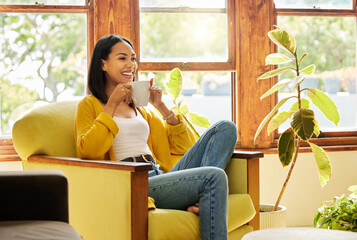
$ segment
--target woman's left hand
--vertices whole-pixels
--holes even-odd
[[[153,79],[150,79],[150,87],[149,89],[150,93],[149,102],[156,108],[160,107],[163,103],[162,98],[162,90],[157,86],[153,85]]]

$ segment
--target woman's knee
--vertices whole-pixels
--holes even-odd
[[[217,126],[222,133],[227,134],[225,135],[230,136],[235,139],[236,142],[237,138],[237,127],[234,122],[233,122],[229,120],[219,120],[221,121],[217,122]]]
[[[222,186],[228,186],[228,179],[226,174],[224,170],[220,168],[216,167],[204,167],[206,172],[206,177],[207,177],[211,180],[209,181],[216,183],[213,185],[217,185],[215,184]]]

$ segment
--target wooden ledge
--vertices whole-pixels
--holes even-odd
[[[147,171],[152,169],[151,164],[147,163],[122,162],[104,161],[89,160],[85,160],[77,158],[63,157],[57,157],[42,155],[34,155],[27,158],[29,162],[56,164],[74,166],[89,167],[96,168],[113,169],[120,170],[124,170],[132,172]]]
[[[232,156],[232,158],[235,158],[250,159],[263,158],[264,156],[263,152],[246,151],[241,151],[235,150]]]
[[[0,155],[0,162],[16,161],[21,161],[21,159],[18,155],[12,154],[10,155]]]

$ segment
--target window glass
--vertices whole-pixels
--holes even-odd
[[[352,0],[274,0],[275,6],[277,8],[285,8],[306,9],[315,8],[320,9],[352,9],[353,3],[352,5]]]
[[[297,50],[300,57],[304,53],[309,53],[305,59],[302,67],[312,64],[316,65],[315,73],[303,82],[302,87],[307,88],[311,87],[319,89],[327,93],[337,106],[341,119],[339,126],[337,127],[332,123],[328,121],[320,111],[311,104],[312,108],[315,113],[315,117],[320,125],[320,129],[324,131],[335,130],[349,130],[356,129],[357,125],[357,117],[356,78],[357,74],[356,69],[356,19],[353,17],[322,17],[278,16],[278,26],[289,31],[296,39],[298,46]],[[286,88],[279,92],[279,100],[290,94]],[[286,103],[281,110],[287,110],[290,105]],[[281,79],[288,77],[288,75],[282,75]],[[287,129],[285,124],[280,130]]]
[[[181,7],[200,8],[225,8],[226,2],[226,0],[204,0],[206,1],[198,0],[169,0],[171,1],[163,0],[140,0],[140,6],[143,7],[159,7],[157,8],[164,7],[172,7],[177,8]]]
[[[142,1],[140,3],[140,62],[225,62],[229,59],[228,52],[227,16],[226,12],[225,1],[161,1]],[[165,6],[175,7],[188,4],[191,7],[209,8],[210,7],[223,7],[224,11],[208,11],[202,9],[198,12],[187,11],[178,7],[174,12],[168,12]],[[147,10],[142,6],[151,6],[151,11]]]
[[[0,84],[1,88],[0,93],[1,135],[7,135],[11,134],[11,127],[17,117],[33,106],[41,103],[72,99],[76,96],[82,96],[86,93],[84,85],[86,77],[87,67],[87,32],[86,14],[47,14],[19,13],[0,13]]]
[[[149,61],[172,62],[184,61],[209,62],[226,62],[228,58],[227,14],[203,14],[205,13],[194,14],[186,13],[188,14],[141,13],[140,18],[140,61],[145,62]]]
[[[223,119],[230,120],[232,119],[231,112],[231,97],[230,93],[231,79],[231,72],[202,72],[182,71],[183,83],[183,87],[181,93],[180,100],[185,99],[189,100],[188,104],[191,112],[193,112],[204,116],[210,120],[211,124]],[[154,78],[154,84],[160,87],[163,91],[163,99],[169,108],[174,107],[173,100],[166,92],[165,87],[165,83],[169,77],[170,72],[139,72],[139,80]],[[204,129],[198,128],[198,131],[202,133]]]
[[[86,0],[44,0],[40,1],[30,0],[0,0],[0,4],[15,5],[37,5],[75,5],[86,5]]]

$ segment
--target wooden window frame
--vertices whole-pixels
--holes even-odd
[[[340,150],[342,151],[357,150],[357,129],[355,130],[349,130],[335,131],[323,132],[322,135],[317,138],[312,138],[310,141],[330,151],[336,151]],[[352,9],[348,10],[328,9],[298,9],[278,8],[274,8],[274,21],[277,22],[277,16],[324,16],[349,17],[355,17],[357,22],[357,0],[353,0],[353,5]],[[274,134],[274,139],[272,143],[272,148],[277,148],[278,140],[281,134],[276,130]],[[301,143],[302,151],[304,151],[304,147],[309,148],[308,143]],[[277,94],[275,98],[277,100]],[[357,35],[356,38],[357,41]]]
[[[140,62],[140,13],[139,0],[135,0],[132,15],[135,27],[135,33],[134,33],[137,37],[135,46],[136,52],[138,59],[138,66],[141,71],[169,71],[174,68],[179,68],[184,71],[234,71],[236,63],[235,60],[236,59],[235,50],[236,45],[235,42],[235,21],[234,10],[235,0],[226,0],[226,9],[227,19],[228,43],[228,58],[226,62],[155,62]],[[209,13],[213,10],[206,10],[199,8],[193,8],[191,9],[187,9],[184,11],[188,13],[197,12],[204,12]],[[162,10],[173,13],[178,12],[183,12],[175,8],[158,8],[158,11]],[[145,8],[147,10],[151,8]],[[218,12],[216,10],[212,12]]]

